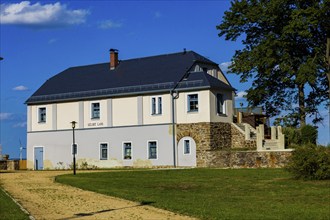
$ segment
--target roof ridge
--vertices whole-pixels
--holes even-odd
[[[126,61],[139,60],[144,59],[155,58],[165,56],[179,55],[180,54],[184,55],[190,53],[197,53],[191,50],[189,51],[177,52],[164,54],[156,55],[147,56],[143,57],[134,58],[123,60],[120,61]]]

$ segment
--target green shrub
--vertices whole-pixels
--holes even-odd
[[[291,148],[296,148],[294,147],[301,144],[301,134],[299,130],[299,129],[292,127],[286,127],[282,130],[285,137],[285,146],[289,146]]]
[[[295,149],[286,168],[293,176],[293,177],[297,179],[314,180],[319,180],[330,179],[330,148],[319,146],[310,143]]]
[[[311,125],[304,125],[306,126],[302,126],[300,130],[301,134],[301,140],[302,144],[304,144],[311,143],[316,144],[316,142],[318,134],[317,128]]]

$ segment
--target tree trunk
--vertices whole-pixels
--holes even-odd
[[[299,113],[300,127],[304,126],[305,124],[306,126],[306,116],[305,103],[304,88],[304,84],[299,84],[298,87],[298,95],[299,109]]]

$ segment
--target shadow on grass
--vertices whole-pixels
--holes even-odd
[[[88,216],[92,216],[98,214],[108,212],[120,210],[132,208],[142,206],[154,204],[156,202],[150,201],[141,201],[140,204],[132,206],[125,207],[114,209],[110,209],[102,210],[94,212],[84,213],[78,213],[73,216],[68,218],[58,219],[59,220],[63,220],[76,219],[82,217]]]

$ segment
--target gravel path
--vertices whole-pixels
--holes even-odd
[[[82,219],[172,219],[193,219],[188,217],[179,215],[149,206],[121,199],[100,194],[79,189],[54,182],[55,176],[68,173],[72,171],[44,171],[40,172],[30,171],[25,172],[5,173],[0,174],[0,185],[37,220],[45,219],[48,220],[55,219],[59,220]]]

